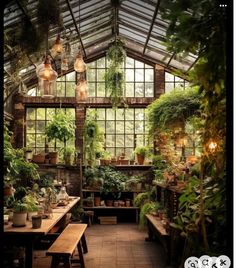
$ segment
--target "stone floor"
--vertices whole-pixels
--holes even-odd
[[[88,248],[88,253],[84,255],[86,268],[162,268],[166,267],[165,262],[165,255],[161,246],[156,242],[146,242],[145,238],[148,232],[140,230],[137,224],[133,224],[121,223],[123,224],[111,225],[103,225],[95,224],[87,228],[86,232],[86,236]],[[50,257],[45,256],[45,251],[35,251],[34,268],[50,268]],[[74,263],[72,267],[79,267],[79,264]]]

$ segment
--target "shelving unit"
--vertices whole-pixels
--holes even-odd
[[[83,195],[83,205],[84,210],[90,210],[94,211],[95,219],[96,220],[100,216],[117,216],[119,222],[120,221],[124,221],[124,216],[127,216],[126,220],[132,221],[136,220],[135,221],[137,224],[139,220],[139,208],[134,206],[133,205],[133,201],[137,194],[141,192],[143,192],[138,190],[136,191],[123,191],[119,200],[123,200],[127,199],[131,201],[131,202],[130,206],[109,206],[105,205],[95,206],[94,201],[91,206],[88,206],[84,205],[85,202],[87,197],[91,197],[93,201],[95,196],[100,196],[104,203],[108,200],[105,195],[98,190],[83,189],[82,191]]]

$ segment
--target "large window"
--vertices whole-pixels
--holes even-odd
[[[104,130],[105,136],[105,149],[110,152],[112,156],[118,156],[125,152],[126,158],[129,158],[136,146],[147,145],[148,139],[147,119],[144,108],[129,108],[127,109],[119,108],[115,110],[111,108],[94,108],[97,113],[97,121],[100,127]]]
[[[184,89],[189,86],[189,82],[186,80],[172,74],[168,72],[165,72],[165,93],[171,92],[171,91],[175,90],[175,88],[186,90]]]
[[[135,60],[127,56],[124,63],[125,84],[124,91],[124,97],[154,97],[154,68],[151,66],[137,60]],[[106,70],[109,65],[108,60],[104,57],[91,63],[87,64],[88,69],[87,70],[87,78],[89,90],[89,97],[109,97],[110,93],[106,87],[105,82],[105,78],[104,78]]]
[[[47,141],[45,133],[45,128],[47,124],[52,118],[59,108],[27,108],[26,111],[26,147],[32,148],[35,153],[38,153],[45,152],[45,146]],[[50,151],[58,150],[58,151],[66,146],[75,146],[75,142],[74,138],[70,140],[69,140],[64,143],[59,141],[55,141],[48,142],[49,150]],[[75,120],[75,109],[73,108],[62,108],[65,112],[66,113],[70,113],[73,119],[74,117]]]
[[[76,74],[74,71],[64,75],[63,75],[58,78],[57,78],[55,91],[54,92],[56,97],[75,97],[76,79]],[[29,90],[27,94],[29,95],[27,96],[41,96],[41,93],[38,86]]]

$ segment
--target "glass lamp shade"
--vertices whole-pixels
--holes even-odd
[[[64,49],[61,42],[60,35],[58,35],[54,45],[53,44],[52,51],[57,54],[62,54],[60,53],[64,52]]]
[[[52,81],[56,80],[58,76],[57,72],[54,70],[53,70],[49,59],[46,59],[44,63],[44,66],[38,70],[38,77],[43,80]]]
[[[81,79],[76,87],[77,101],[86,101],[87,97],[88,97],[87,94],[87,82],[84,78],[82,81]]]
[[[39,88],[41,95],[41,97],[46,98],[53,98],[55,94],[56,82],[56,80],[52,81],[45,80],[39,79]]]
[[[82,56],[81,53],[79,53],[76,58],[74,65],[74,69],[75,71],[80,73],[85,71],[86,69],[86,64],[85,64]]]
[[[61,70],[63,71],[67,71],[69,69],[68,64],[68,60],[65,56],[63,59],[62,57],[61,64]]]

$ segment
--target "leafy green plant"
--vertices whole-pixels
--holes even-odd
[[[101,129],[96,121],[96,112],[90,110],[86,115],[85,125],[84,130],[84,152],[85,164],[88,165],[88,164],[93,167],[95,165],[95,161],[97,158],[97,153],[98,153],[102,154],[103,150],[104,136],[103,130]]]
[[[154,134],[158,128],[160,130],[172,129],[178,126],[184,129],[185,123],[188,118],[194,115],[199,114],[200,103],[201,99],[201,95],[198,91],[198,88],[189,88],[184,91],[182,90],[176,90],[162,95],[152,103],[148,107],[148,118],[149,122],[150,134]]]
[[[66,147],[63,149],[64,157],[65,164],[70,165],[71,165],[73,161],[73,157],[75,152],[75,147],[68,147],[70,146]]]
[[[145,192],[137,194],[137,196],[135,196],[134,201],[134,206],[138,207],[142,207],[144,204],[150,200],[150,193],[148,192]]]
[[[106,86],[109,91],[111,92],[110,96],[112,103],[112,107],[115,108],[119,107],[122,103],[126,105],[127,107],[124,97],[124,72],[123,68],[124,60],[126,56],[126,53],[124,49],[124,45],[122,41],[118,39],[119,40],[115,40],[114,44],[108,49],[107,54],[106,54],[109,61],[109,67],[105,75]]]
[[[30,212],[34,212],[38,211],[38,202],[35,196],[32,195],[34,194],[27,194],[27,195],[23,197],[22,202],[23,200],[23,203],[27,204],[27,211]]]
[[[15,203],[13,207],[13,211],[16,212],[27,212],[28,210],[28,205],[25,203],[18,201],[16,202]]]
[[[141,156],[146,157],[149,151],[148,147],[144,146],[139,146],[135,148],[135,152],[136,154],[140,154]]]
[[[146,227],[147,223],[146,217],[145,215],[151,212],[155,212],[159,207],[161,205],[157,202],[149,201],[148,203],[148,201],[144,203],[141,207],[139,220],[139,224],[140,228],[142,228]]]
[[[69,114],[67,114],[61,110],[59,112],[54,115],[52,119],[48,124],[46,127],[45,132],[45,133],[49,140],[50,141],[54,139],[57,139],[62,142],[66,141],[74,137],[75,135],[75,124],[73,120]]]

